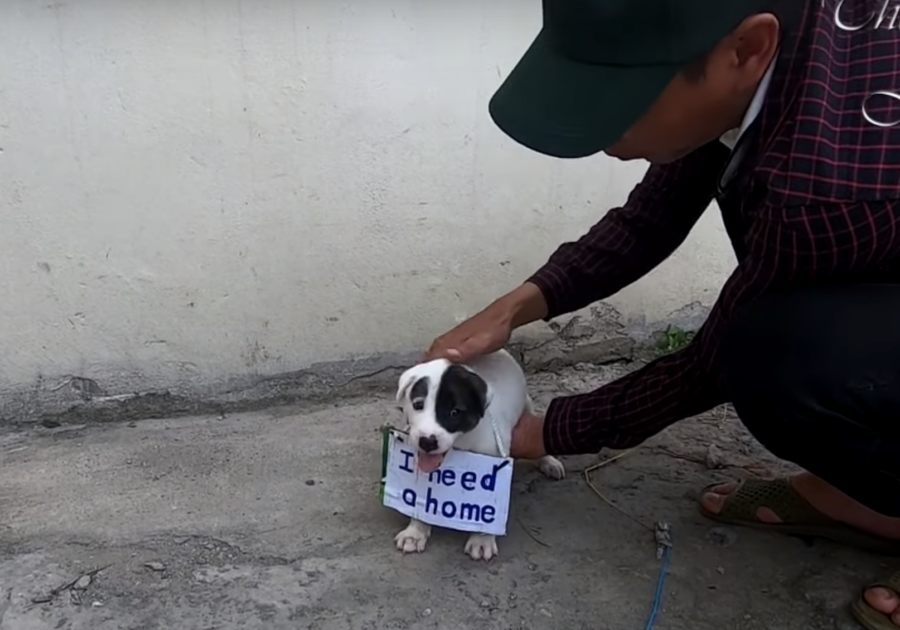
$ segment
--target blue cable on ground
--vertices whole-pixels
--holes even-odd
[[[664,550],[661,569],[657,584],[656,592],[650,616],[646,626],[644,630],[652,630],[654,626],[656,619],[660,609],[663,595],[663,587],[667,576],[671,553],[671,547],[666,546]]]

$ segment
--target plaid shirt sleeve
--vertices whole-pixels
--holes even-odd
[[[668,257],[682,243],[715,196],[718,175],[730,153],[724,145],[716,141],[671,164],[650,166],[642,180],[631,192],[624,206],[612,209],[579,240],[561,245],[546,264],[527,280],[541,289],[548,306],[547,320],[574,311],[613,294],[642,277]]]
[[[677,421],[707,410],[725,401],[723,377],[720,367],[720,340],[736,309],[771,290],[822,280],[841,281],[877,276],[900,253],[900,201],[892,200],[787,208],[764,207],[757,210],[747,235],[748,252],[724,287],[706,322],[689,345],[590,393],[554,399],[545,415],[544,438],[547,451],[554,454],[597,453],[604,447],[619,449],[635,446]],[[562,282],[554,287],[556,303],[576,303],[581,299],[567,295],[573,286]]]

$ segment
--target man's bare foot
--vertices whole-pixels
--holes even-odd
[[[900,540],[900,518],[890,518],[877,513],[857,502],[824,481],[808,473],[803,473],[791,479],[792,488],[814,508],[826,516],[862,531],[893,540]],[[900,595],[884,587],[876,587],[867,590],[864,596],[869,605],[882,613],[890,616],[895,624],[900,628]],[[703,508],[716,515],[723,509],[728,498],[738,487],[738,483],[727,483],[713,488],[701,498]],[[761,522],[775,524],[780,523],[781,519],[773,510],[760,506],[756,515]]]

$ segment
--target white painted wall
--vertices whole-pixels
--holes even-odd
[[[70,374],[156,386],[187,380],[205,383],[248,373],[273,374],[362,354],[414,350],[521,281],[563,240],[576,237],[625,196],[647,166],[616,163],[604,156],[570,163],[530,153],[504,137],[488,118],[487,101],[539,28],[540,2],[514,0],[420,1],[204,0],[3,0],[0,6],[0,388],[7,390]],[[686,245],[656,273],[610,300],[630,317],[657,319],[693,300],[710,305],[734,263],[715,208],[711,208]]]

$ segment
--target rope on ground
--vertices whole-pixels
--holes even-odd
[[[603,494],[593,482],[591,475],[598,470],[638,450],[635,448],[618,454],[585,469],[583,473],[587,484],[598,497],[608,505],[620,513],[654,534],[657,550],[657,557],[662,563],[657,583],[655,595],[650,614],[645,630],[653,630],[661,605],[664,592],[664,586],[670,562],[672,549],[671,530],[669,524],[665,522],[658,522],[653,526],[643,521],[619,507]]]

